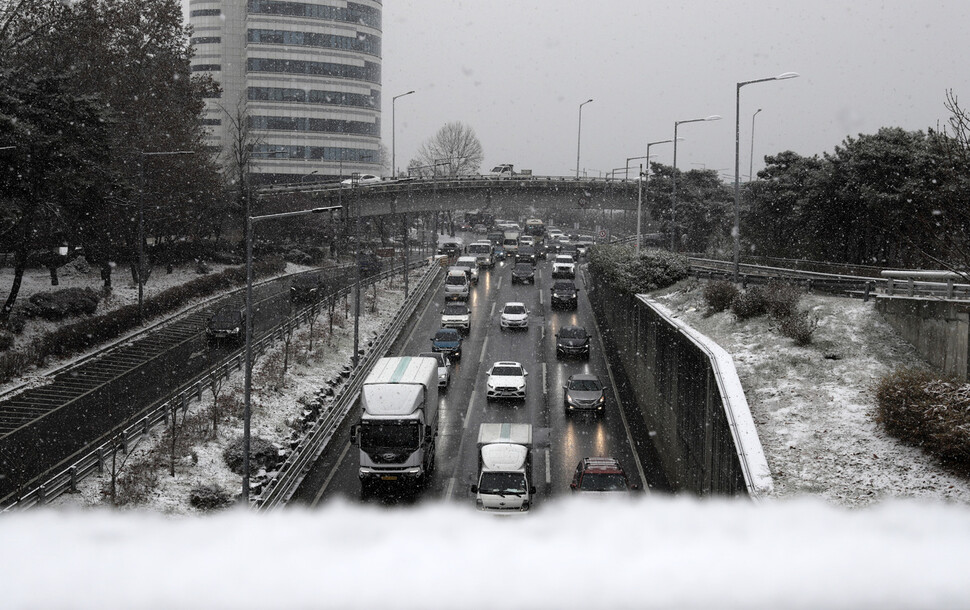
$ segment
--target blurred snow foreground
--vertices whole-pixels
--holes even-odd
[[[560,501],[511,519],[482,514],[465,506],[428,504],[406,510],[353,506],[337,502],[313,512],[289,510],[263,516],[236,510],[209,517],[187,519],[132,512],[34,511],[0,518],[0,599],[4,608],[553,608],[970,608],[970,522],[966,506],[898,500],[851,511],[810,499],[756,504],[747,501],[654,496],[635,501]]]

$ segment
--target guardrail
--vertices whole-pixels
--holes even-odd
[[[146,435],[158,424],[168,424],[169,418],[177,414],[179,409],[185,412],[193,400],[200,400],[204,392],[219,379],[228,379],[232,372],[242,370],[245,362],[244,349],[241,348],[182,386],[168,399],[120,430],[110,433],[111,440],[98,445],[71,465],[51,477],[38,487],[27,491],[11,504],[3,508],[2,512],[24,509],[43,504],[65,493],[76,490],[78,482],[95,472],[103,472],[112,453],[119,449],[126,454],[131,442],[139,436]],[[253,342],[254,356],[262,354],[268,346],[278,340],[282,340],[293,327],[309,321],[310,317],[331,302],[350,294],[354,290],[352,285],[337,290],[316,303],[303,308]],[[361,283],[368,285],[381,281],[401,272],[403,268],[399,266],[367,278]],[[420,260],[409,265],[412,269],[425,265],[428,261]]]
[[[429,270],[415,288],[414,292],[400,308],[391,324],[377,340],[372,344],[333,400],[327,413],[316,420],[314,424],[299,446],[290,453],[279,471],[279,475],[271,481],[258,497],[254,499],[257,510],[270,511],[286,504],[303,481],[313,464],[324,450],[354,405],[366,377],[378,359],[384,356],[394,341],[409,322],[411,317],[426,294],[440,276],[442,268],[437,265],[430,265]]]

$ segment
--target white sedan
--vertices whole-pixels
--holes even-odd
[[[363,185],[378,183],[382,181],[382,178],[378,176],[370,174],[361,174],[358,176],[349,178],[342,181],[341,184],[346,186]]]
[[[500,325],[501,329],[512,328],[523,328],[528,329],[529,321],[529,312],[524,303],[518,302],[508,302],[503,306],[500,316]]]
[[[486,394],[486,399],[526,399],[526,378],[528,374],[519,362],[509,361],[502,361],[494,363],[487,373]]]

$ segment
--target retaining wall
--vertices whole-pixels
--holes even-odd
[[[673,317],[665,308],[646,297],[619,293],[595,277],[591,277],[589,299],[595,312],[612,367],[619,383],[627,386],[624,394],[635,402],[654,443],[667,477],[674,490],[692,492],[699,495],[720,494],[738,494],[761,497],[771,492],[773,483],[732,359],[722,348]]]
[[[968,363],[970,359],[970,304],[965,301],[949,301],[926,298],[877,295],[876,308],[896,331],[916,347],[922,357],[945,374],[966,382],[968,378]]]

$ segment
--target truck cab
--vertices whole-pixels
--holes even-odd
[[[477,484],[471,487],[471,491],[476,494],[476,505],[480,510],[498,513],[524,512],[529,510],[534,502],[536,490],[533,484],[532,469],[532,426],[528,424],[485,423],[480,425],[478,440],[479,473]]]
[[[500,165],[493,167],[487,175],[488,177],[498,179],[511,179],[515,174],[513,164],[500,164]]]

